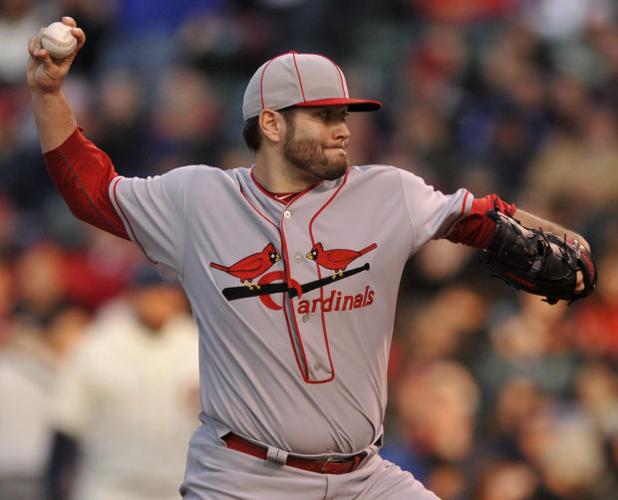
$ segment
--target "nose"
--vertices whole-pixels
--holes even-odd
[[[334,127],[333,132],[334,138],[338,141],[342,140],[346,142],[350,139],[350,131],[348,126],[345,121],[341,121]]]

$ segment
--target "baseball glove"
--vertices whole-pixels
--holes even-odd
[[[538,229],[530,229],[522,226],[520,222],[494,208],[488,211],[488,215],[496,224],[490,243],[487,249],[481,251],[481,261],[494,277],[498,277],[517,289],[545,297],[545,301],[553,305],[562,299],[570,302],[587,296],[595,289],[597,278],[596,268],[589,253],[582,243],[576,240],[568,240],[566,236],[561,236]],[[576,291],[578,270],[582,273],[584,284],[583,290]]]

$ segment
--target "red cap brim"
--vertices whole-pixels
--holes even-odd
[[[382,107],[382,103],[378,101],[361,99],[345,98],[330,98],[326,99],[307,101],[296,104],[296,106],[303,107],[341,106],[348,106],[348,110],[352,112],[365,112],[378,110]]]

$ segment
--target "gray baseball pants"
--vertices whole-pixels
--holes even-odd
[[[314,473],[283,465],[275,464],[229,448],[221,438],[222,432],[207,421],[194,432],[189,449],[185,479],[180,489],[183,500],[288,500],[292,499],[305,500],[376,500],[438,500],[437,496],[430,492],[408,472],[403,471],[397,466],[374,453],[367,457],[356,470],[346,474],[335,475]]]

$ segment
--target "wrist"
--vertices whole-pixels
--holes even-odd
[[[31,87],[30,89],[31,95],[33,99],[52,99],[63,98],[64,96],[61,88],[59,87],[55,89],[43,89],[36,87]]]

